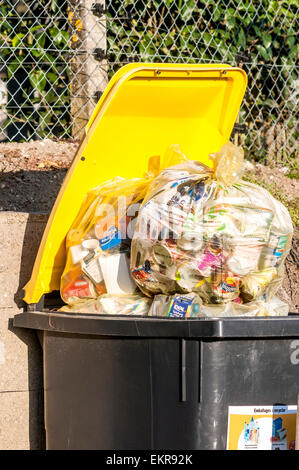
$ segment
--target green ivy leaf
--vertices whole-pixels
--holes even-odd
[[[51,117],[52,117],[51,113],[50,113],[46,111],[41,111],[39,117],[39,130],[41,130],[43,131],[47,129],[48,125],[51,121]]]
[[[237,11],[233,8],[228,8],[226,11],[225,15],[225,19],[227,20],[234,17],[236,12]]]
[[[57,28],[51,28],[50,27],[49,32],[53,41],[55,45],[60,46],[61,44],[63,45],[67,45],[69,38],[68,32],[66,31],[61,30]]]
[[[12,40],[12,46],[15,48],[19,45],[21,41],[24,36],[24,34],[22,33],[18,33],[17,36],[16,34]]]
[[[295,60],[299,53],[299,44],[295,44],[290,51],[289,56],[289,58]]]
[[[58,103],[55,102],[59,99],[57,95],[53,90],[50,90],[44,94],[44,99],[45,99],[47,103],[51,104],[53,105]]]
[[[238,44],[241,48],[245,49],[246,47],[246,36],[244,31],[241,27],[238,35]]]
[[[191,19],[193,12],[194,9],[196,5],[196,1],[194,0],[188,0],[185,2],[183,2],[184,5],[181,11],[181,13],[180,15],[183,21],[187,21]]]
[[[289,36],[288,38],[287,36],[286,42],[289,48],[292,49],[293,45],[294,47],[295,41],[295,36]]]
[[[280,6],[278,1],[270,1],[268,6],[268,10],[270,13],[274,13],[278,11],[279,7]]]
[[[58,75],[52,72],[48,72],[47,71],[46,76],[51,83],[55,83],[56,82],[58,77],[56,76]]]
[[[255,25],[253,25],[253,27],[255,34],[257,37],[261,37],[261,30],[259,26]]]
[[[214,9],[213,18],[214,22],[217,22],[220,18],[223,13],[223,10],[218,6]]]
[[[245,27],[247,27],[251,24],[252,20],[252,19],[249,15],[243,14],[245,15],[242,15],[240,19],[241,19],[241,21]]]
[[[203,34],[203,38],[206,45],[208,45],[210,42],[212,38],[212,35],[206,32]]]
[[[55,66],[55,61],[56,63],[55,57],[54,57],[50,54],[49,53],[45,53],[43,57],[43,60],[46,62],[50,62],[48,63],[52,64],[53,68],[57,68]]]
[[[51,4],[50,7],[53,12],[57,11],[57,5],[58,7],[57,3],[58,4],[57,0],[51,0]]]
[[[278,107],[278,103],[276,101],[269,98],[268,98],[264,100],[263,104],[271,107],[272,108]]]
[[[10,55],[11,51],[10,49],[6,48],[7,49],[2,49],[1,54],[1,55],[2,60],[5,56]]]
[[[46,85],[46,79],[44,71],[40,70],[31,70],[29,74],[29,79],[30,83],[34,89],[36,89],[41,93],[44,89]]]
[[[2,32],[3,31],[7,33],[10,33],[12,30],[12,28],[10,24],[4,19],[5,20],[1,20],[0,28]],[[8,15],[4,14],[3,16],[4,18]]]
[[[270,57],[269,56],[264,46],[258,45],[257,48],[258,51],[262,57],[265,61],[268,61]]]
[[[45,32],[44,28],[40,25],[36,25],[32,27],[28,30],[32,33],[36,33],[36,34]]]
[[[13,61],[10,62],[7,67],[8,74],[8,78],[12,78],[19,67],[22,66],[23,61],[23,57],[22,56],[18,56],[13,58]]]
[[[276,38],[273,42],[273,47],[276,49],[280,49],[281,46],[280,45],[279,41],[277,41]]]
[[[42,56],[44,53],[44,49],[46,37],[44,33],[41,33],[37,35],[33,44],[31,48],[31,53],[32,51],[33,56],[38,58]]]
[[[272,38],[271,34],[267,33],[265,34],[262,35],[262,36],[264,47],[267,49],[271,46],[272,42]]]
[[[232,28],[236,27],[236,21],[234,17],[232,16],[230,17],[226,20],[226,23],[229,30],[234,29]]]

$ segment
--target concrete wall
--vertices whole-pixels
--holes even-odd
[[[45,437],[43,415],[43,388],[42,365],[42,351],[36,334],[29,330],[16,329],[12,327],[12,318],[24,306],[22,289],[30,277],[37,250],[49,215],[12,212],[0,212],[0,373],[0,450],[45,449]]]

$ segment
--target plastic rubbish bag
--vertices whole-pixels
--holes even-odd
[[[67,312],[71,312],[88,314],[119,315],[124,315],[147,316],[152,302],[150,298],[136,294],[128,295],[118,295],[104,294],[93,300],[86,300],[73,305],[65,305],[58,311]]]
[[[130,273],[129,263],[131,241],[133,236],[136,219],[139,207],[154,177],[166,166],[180,162],[183,157],[175,145],[165,155],[161,162],[159,156],[154,156],[149,159],[148,171],[143,178],[125,179],[121,177],[116,177],[102,184],[88,192],[74,221],[66,237],[66,262],[64,271],[61,278],[60,289],[61,298],[66,303],[72,305],[87,299],[95,299],[99,296],[107,293],[115,295],[134,294],[138,289]]]
[[[242,312],[250,311],[252,302],[256,302],[260,311],[262,302],[269,301],[276,293],[282,282],[284,271],[284,261],[290,249],[293,229],[291,219],[286,208],[266,190],[256,185],[242,180],[243,150],[228,142],[218,153],[213,155],[213,169],[193,160],[182,159],[182,163],[163,170],[153,181],[139,211],[131,248],[131,273],[142,292],[149,296],[160,294],[166,295],[196,293],[201,299],[203,306],[217,306],[217,311],[226,312],[225,304],[242,306]]]
[[[258,300],[243,304],[236,302],[230,302],[222,304],[203,304],[200,298],[192,296],[197,294],[187,294],[183,295],[177,294],[170,296],[161,294],[155,296],[151,305],[148,315],[156,317],[189,318],[193,318],[210,317],[214,318],[221,317],[245,317],[268,316],[288,316],[288,305],[275,296],[268,301]]]
[[[131,240],[128,233],[136,215],[134,211],[134,204],[138,203],[143,196],[146,186],[150,179],[136,179],[128,180],[118,177],[95,188],[88,193],[73,224],[66,237],[66,247],[67,255],[65,268],[61,280],[61,297],[67,304],[74,304],[83,299],[94,299],[107,292],[106,282],[112,287],[112,294],[127,293],[131,294],[137,288],[131,280],[128,267],[129,259],[128,255]],[[111,258],[109,266],[106,259],[109,254]],[[116,279],[120,271],[120,282]],[[132,215],[130,215],[130,209],[133,205]]]

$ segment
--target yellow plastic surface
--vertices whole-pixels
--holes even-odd
[[[120,69],[112,78],[97,105],[86,128],[86,132],[64,181],[49,218],[38,252],[31,278],[25,287],[25,301],[29,304],[38,302],[43,294],[59,289],[60,279],[65,263],[65,237],[80,208],[85,195],[90,189],[115,176],[131,177],[142,177],[147,170],[150,157],[164,154],[169,145],[177,143],[189,159],[198,160],[212,167],[209,153],[218,152],[223,144],[228,141],[240,107],[247,83],[247,77],[242,69],[223,64],[200,65],[170,64],[129,64]]]

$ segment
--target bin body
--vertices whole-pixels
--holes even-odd
[[[241,320],[187,320],[179,321],[163,320],[110,319],[80,318],[81,326],[77,328],[75,316],[50,317],[48,328],[35,318],[31,327],[43,329],[45,420],[47,449],[103,449],[126,450],[139,449],[152,450],[213,450],[226,449],[228,414],[228,406],[268,406],[277,404],[296,405],[299,386],[298,362],[296,352],[299,346],[299,319],[290,317]],[[31,323],[23,320],[23,326],[29,327]],[[14,323],[21,327],[22,318]],[[81,328],[84,322],[88,327]]]

